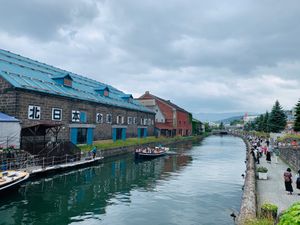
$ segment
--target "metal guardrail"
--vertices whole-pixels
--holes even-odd
[[[87,153],[81,153],[72,155],[66,154],[62,156],[54,156],[46,157],[30,155],[25,157],[15,157],[3,159],[1,159],[0,163],[0,170],[25,170],[30,172],[33,168],[44,168],[57,165],[72,163],[80,161],[84,161],[87,159],[91,159],[93,155],[89,152]],[[102,157],[102,152],[98,150],[96,154],[96,157]]]

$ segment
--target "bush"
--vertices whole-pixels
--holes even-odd
[[[300,202],[297,202],[292,205],[285,211],[284,212],[280,218],[278,225],[300,225]]]
[[[276,205],[268,203],[264,203],[261,207],[261,216],[264,218],[269,218],[269,219],[273,218],[275,220],[277,216],[278,207]]]
[[[269,170],[265,167],[262,166],[257,168],[257,172],[263,173],[267,173],[268,171]]]
[[[268,219],[266,218],[262,218],[264,219],[259,219],[249,220],[244,223],[244,225],[272,225],[274,224],[273,220]]]

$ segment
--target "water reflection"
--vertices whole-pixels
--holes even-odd
[[[17,192],[9,196],[0,198],[0,224],[134,224],[215,224],[230,224],[231,220],[229,216],[231,208],[238,209],[240,204],[242,180],[240,176],[244,169],[245,146],[241,140],[233,137],[211,137],[206,139],[201,143],[174,146],[171,150],[176,152],[176,154],[147,161],[135,161],[134,156],[130,154],[107,160],[100,165],[28,182]]]
[[[50,222],[53,224],[66,224],[71,222],[70,218],[80,215],[91,216],[101,214],[105,214],[107,206],[116,204],[121,201],[130,205],[130,190],[137,189],[144,192],[155,191],[156,181],[160,179],[167,179],[176,171],[185,166],[192,160],[191,156],[181,155],[176,155],[168,156],[146,161],[135,161],[134,157],[131,153],[127,155],[109,160],[100,165],[54,176],[26,183],[18,192],[8,198],[4,198],[0,202],[2,206],[0,209],[1,223],[13,223],[17,224],[24,223],[34,223],[45,224]],[[13,196],[13,201],[10,200]]]

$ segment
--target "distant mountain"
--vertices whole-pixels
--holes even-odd
[[[235,117],[243,117],[245,113],[246,112],[237,112],[233,113],[194,113],[193,116],[197,119],[201,121],[208,122],[215,122],[230,118]]]
[[[237,120],[242,120],[243,118],[243,116],[236,116],[232,117],[224,119],[217,121],[215,122],[219,123],[223,122],[225,124],[229,124],[234,121]]]

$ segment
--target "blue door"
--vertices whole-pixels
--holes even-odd
[[[122,131],[122,140],[125,141],[126,139],[126,128],[123,128]]]
[[[114,142],[116,141],[117,137],[117,133],[116,128],[112,128],[112,138]]]
[[[77,138],[78,132],[77,128],[71,128],[71,133],[70,131],[71,138],[70,138],[72,143],[75,144],[77,144]]]
[[[88,145],[92,145],[93,143],[93,128],[88,128],[87,133],[87,143]]]

